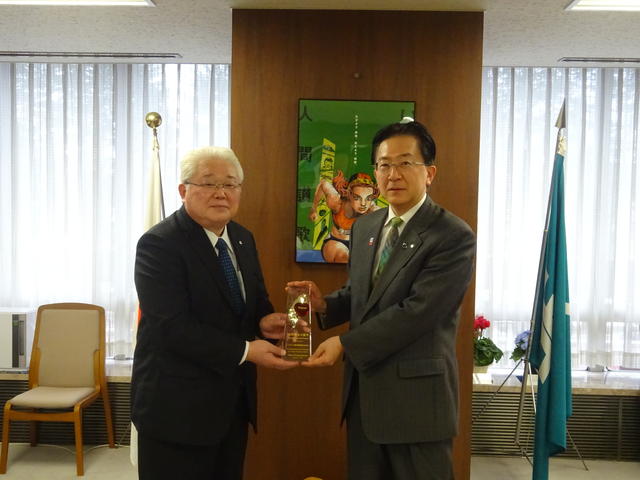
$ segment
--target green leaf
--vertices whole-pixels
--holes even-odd
[[[480,338],[474,338],[474,364],[478,366],[486,366],[498,361],[502,358],[503,352],[494,343],[491,339],[484,337]]]

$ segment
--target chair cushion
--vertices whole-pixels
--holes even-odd
[[[10,400],[13,406],[28,408],[70,408],[83,399],[95,392],[96,388],[80,387],[52,387],[40,386],[25,392],[17,396]]]

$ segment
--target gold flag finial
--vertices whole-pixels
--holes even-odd
[[[162,118],[160,114],[156,112],[150,112],[145,116],[145,120],[147,124],[150,128],[156,129],[158,127],[162,124]]]

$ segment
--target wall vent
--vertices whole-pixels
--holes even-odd
[[[573,394],[573,414],[568,423],[568,429],[583,458],[610,460],[640,461],[640,396],[594,395],[579,395]],[[515,443],[515,433],[520,393],[516,392],[500,392],[472,426],[472,455],[493,455],[520,456],[520,452]],[[534,418],[531,395],[526,393],[523,418],[521,425],[521,443],[530,455],[533,451]],[[473,392],[473,416],[477,415],[492,395],[492,392]],[[576,451],[571,446],[571,441],[567,438],[568,450],[558,456],[578,458]]]
[[[130,383],[109,382],[108,386],[111,405],[115,440],[117,444],[128,445],[130,441]],[[102,400],[100,399],[84,410],[83,421],[84,445],[100,445],[108,443],[103,411]],[[73,422],[40,422],[39,443],[46,444],[75,445]],[[2,408],[7,400],[27,390],[28,386],[28,380],[0,380],[0,404]],[[11,421],[10,442],[29,443],[29,423],[22,421]],[[0,408],[0,422],[3,416],[3,412]]]
[[[584,458],[608,460],[640,461],[640,396],[594,395],[573,395],[573,415],[569,421],[568,427],[573,439]],[[519,396],[517,392],[500,392],[472,426],[472,455],[521,456],[514,442]],[[116,442],[127,446],[130,441],[130,383],[108,382],[112,408],[113,422]],[[84,411],[84,444],[89,445],[101,445],[107,442],[101,401],[99,400]],[[42,422],[40,430],[40,443],[74,445],[73,423]],[[524,414],[521,429],[521,443],[531,455],[533,451],[534,420],[531,395],[527,394],[525,398]],[[8,399],[27,390],[27,380],[0,380],[0,407]],[[29,442],[28,422],[12,422],[10,441],[15,442]],[[493,392],[473,392],[473,416],[477,415],[491,396]],[[570,448],[559,456],[578,458],[575,450]],[[0,422],[3,413],[0,408]]]

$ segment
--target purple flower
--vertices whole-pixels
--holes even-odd
[[[515,342],[516,347],[526,351],[528,347],[529,336],[530,334],[530,330],[526,330],[517,335]]]

